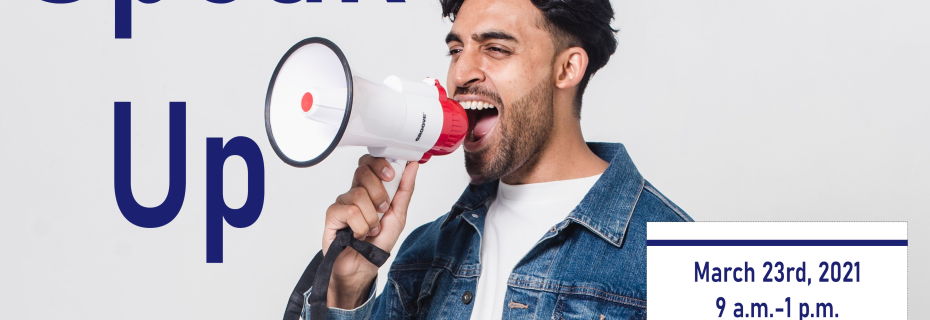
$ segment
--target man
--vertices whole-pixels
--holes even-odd
[[[471,127],[464,143],[466,169],[472,181],[450,212],[412,232],[397,252],[382,295],[373,297],[378,268],[349,247],[340,254],[334,264],[327,300],[331,318],[527,319],[532,318],[640,319],[646,317],[646,221],[691,221],[689,217],[641,177],[621,144],[587,144],[582,137],[580,118],[582,95],[592,74],[605,65],[618,44],[610,26],[614,14],[608,0],[440,0],[445,15],[455,22],[446,40],[451,58],[447,85],[466,109]],[[365,156],[360,159],[351,190],[340,196],[327,212],[323,249],[328,248],[339,230],[350,226],[356,236],[390,253],[403,229],[418,165],[410,162],[402,177],[395,177],[386,160]],[[381,182],[401,178],[400,186],[391,204]]]

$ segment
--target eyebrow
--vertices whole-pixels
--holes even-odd
[[[450,32],[446,37],[445,41],[448,45],[448,43],[456,41],[457,42],[462,42],[460,37],[455,33],[454,32]]]
[[[474,34],[470,37],[475,41],[480,42],[486,41],[490,39],[505,40],[520,43],[514,36],[505,32],[501,31],[493,30],[495,31],[490,31],[479,34]],[[463,42],[459,36],[459,35],[451,31],[446,37],[446,42],[447,44],[455,41],[459,42]]]
[[[495,31],[490,31],[479,34],[473,34],[472,39],[478,42],[482,42],[491,39],[506,40],[519,43],[515,37],[505,32],[501,31],[493,30]]]

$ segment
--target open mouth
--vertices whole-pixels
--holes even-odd
[[[469,100],[463,99],[460,103],[465,110],[469,121],[469,131],[464,143],[466,151],[474,151],[481,148],[486,137],[490,136],[496,126],[498,120],[499,112],[498,108],[493,104],[485,101],[477,100]]]

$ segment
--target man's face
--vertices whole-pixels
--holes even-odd
[[[555,49],[549,33],[541,28],[542,14],[529,0],[466,0],[460,9],[447,40],[451,58],[447,84],[454,87],[454,98],[464,106],[469,117],[470,130],[464,142],[466,169],[473,183],[482,183],[503,177],[526,165],[547,142],[553,121],[553,93],[552,64]]]

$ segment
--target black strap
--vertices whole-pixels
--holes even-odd
[[[299,320],[304,304],[304,294],[312,287],[317,289],[312,291],[307,299],[311,308],[311,316],[309,320],[325,320],[328,309],[327,304],[327,293],[333,266],[336,259],[345,248],[350,246],[370,262],[378,267],[382,266],[391,254],[370,243],[355,239],[350,228],[345,228],[338,231],[335,239],[331,244],[328,250],[328,254],[324,256],[321,251],[317,253],[305,270],[294,289],[289,299],[283,320]]]

